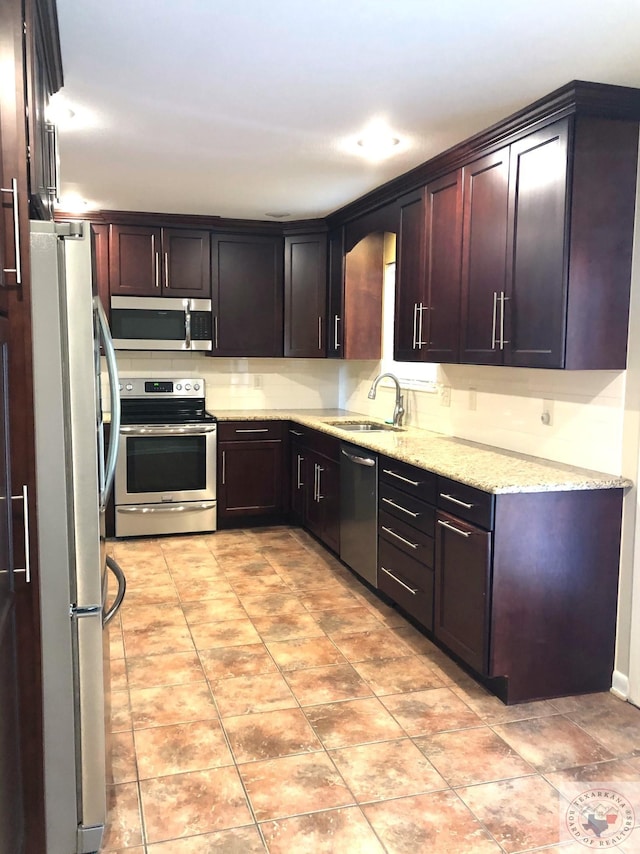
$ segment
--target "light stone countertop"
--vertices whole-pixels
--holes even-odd
[[[493,494],[625,488],[633,486],[631,481],[622,477],[580,468],[411,427],[379,432],[348,432],[326,422],[333,421],[355,421],[376,422],[380,420],[342,409],[326,409],[288,410],[271,409],[267,410],[213,410],[219,421],[238,420],[288,420],[326,433],[345,441],[456,480]]]

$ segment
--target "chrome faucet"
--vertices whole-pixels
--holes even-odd
[[[401,393],[401,389],[399,381],[395,375],[391,373],[384,373],[378,375],[373,382],[368,394],[368,399],[375,399],[378,384],[383,378],[388,377],[395,383],[396,389],[396,394],[395,405],[393,415],[393,426],[400,426],[405,413],[404,404],[404,398]]]

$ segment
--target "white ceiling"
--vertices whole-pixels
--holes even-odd
[[[265,219],[268,212],[287,212],[290,220],[324,215],[575,78],[640,87],[640,0],[314,0],[57,0],[65,83],[63,93],[77,115],[60,129],[62,194],[77,193],[99,208],[171,212]],[[348,147],[373,117],[382,117],[403,141],[394,157],[372,165]]]

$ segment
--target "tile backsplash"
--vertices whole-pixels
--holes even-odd
[[[404,390],[407,425],[619,475],[622,463],[622,437],[626,376],[624,372],[571,372],[483,366],[439,365],[435,385],[432,366],[425,366],[425,384],[412,380]],[[390,418],[393,412],[394,388],[380,385],[375,401],[367,399],[368,390],[381,365],[377,362],[342,362],[335,360],[295,359],[213,359],[193,353],[122,352],[117,355],[121,376],[178,377],[204,377],[206,382],[206,403],[209,410],[280,408],[312,409],[341,407],[377,417]],[[540,418],[545,410],[551,421],[545,425]]]

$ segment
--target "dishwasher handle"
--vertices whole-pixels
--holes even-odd
[[[341,453],[349,459],[350,461],[362,466],[373,467],[376,465],[376,460],[371,458],[365,457],[361,457],[350,453],[343,449],[341,449]]]

